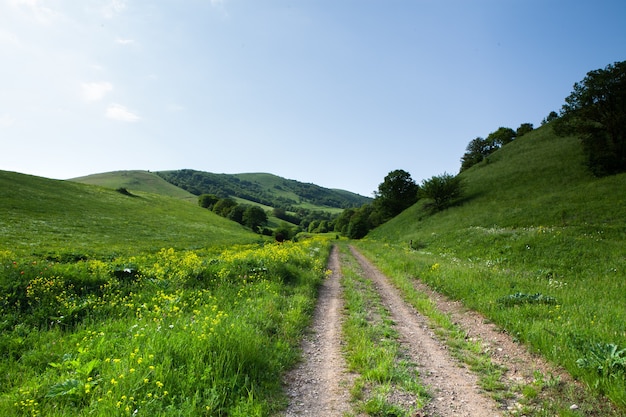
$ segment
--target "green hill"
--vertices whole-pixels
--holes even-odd
[[[10,172],[0,171],[0,231],[0,247],[22,252],[35,253],[60,252],[77,256],[90,255],[105,255],[132,249],[138,251],[165,248],[190,248],[256,241],[259,237],[234,222],[227,220],[199,207],[179,199],[131,189],[131,195],[126,195],[109,188],[82,184],[76,182],[55,180]]]
[[[598,393],[605,394],[622,407],[626,407],[626,307],[626,173],[597,179],[586,168],[580,141],[575,137],[557,137],[548,124],[507,144],[480,163],[459,174],[465,185],[465,198],[456,205],[436,214],[426,210],[426,201],[420,201],[387,223],[372,231],[359,245],[389,273],[402,279],[418,277],[432,287],[480,312],[517,339],[564,368]]]
[[[336,213],[350,207],[358,207],[371,201],[371,199],[345,190],[334,190],[307,183],[286,179],[269,173],[219,174],[185,169],[174,171],[162,171],[157,173],[167,181],[195,195],[206,194],[214,194],[220,197],[234,197],[268,206],[281,208],[291,211],[295,211],[300,208],[310,210],[322,210]]]
[[[185,200],[196,203],[198,197],[166,181],[155,173],[149,171],[135,170],[129,170],[127,171],[117,171],[90,175],[71,179],[71,181],[106,187],[114,189],[125,188],[131,191],[140,191],[168,196]]]
[[[419,240],[425,242],[431,241],[432,233],[462,235],[477,228],[499,228],[520,229],[526,227],[591,228],[598,227],[623,230],[626,223],[625,174],[597,179],[590,174],[584,164],[584,158],[579,140],[572,137],[557,137],[548,125],[534,131],[503,147],[491,155],[484,161],[460,174],[465,186],[465,198],[459,205],[432,216],[423,209],[424,203],[420,202],[397,217],[371,233],[370,237],[398,240]]]

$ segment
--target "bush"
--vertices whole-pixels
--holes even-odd
[[[445,173],[439,176],[434,176],[428,180],[424,180],[420,188],[420,197],[431,200],[433,202],[427,204],[426,206],[438,211],[442,210],[448,207],[457,199],[462,195],[462,187],[461,178],[447,173]]]

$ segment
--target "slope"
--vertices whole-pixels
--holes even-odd
[[[626,202],[623,197],[626,174],[598,179],[590,175],[584,164],[584,159],[579,141],[572,137],[559,137],[553,134],[551,127],[547,125],[536,130],[501,148],[484,161],[459,175],[463,180],[465,197],[458,205],[445,211],[431,216],[424,208],[424,202],[420,202],[371,233],[370,237],[397,240],[422,239],[426,241],[432,233],[456,233],[462,229],[481,227],[523,228],[528,227],[621,227],[626,221]]]
[[[356,207],[371,201],[371,199],[357,194],[342,190],[332,190],[312,184],[287,179],[271,174],[265,173],[219,174],[185,169],[176,171],[162,171],[158,174],[167,181],[196,195],[205,194],[214,194],[220,197],[235,197],[272,207],[276,207],[294,211],[299,208],[335,212],[340,212],[343,208]]]
[[[599,179],[590,175],[586,169],[580,143],[576,137],[556,137],[548,124],[501,148],[486,160],[460,174],[465,184],[465,198],[455,206],[436,214],[426,211],[424,202],[419,202],[382,226],[372,231],[361,245],[384,266],[399,274],[418,277],[433,288],[480,312],[518,340],[529,344],[533,349],[564,368],[598,393],[607,395],[617,404],[626,409],[626,372],[622,364],[626,353],[626,260],[624,252],[626,245],[626,173]]]
[[[125,188],[131,191],[140,191],[168,196],[185,200],[196,203],[198,197],[166,181],[155,173],[149,171],[137,170],[129,170],[127,171],[118,171],[96,174],[69,179],[72,181],[116,189],[121,188]]]
[[[0,220],[0,247],[21,252],[36,253],[59,252],[78,255],[108,255],[131,249],[135,251],[160,249],[164,247],[189,248],[255,241],[258,237],[234,222],[229,221],[197,206],[178,199],[144,192],[133,191],[128,196],[111,189],[68,181],[54,180],[10,172],[0,171],[0,210],[3,214]]]

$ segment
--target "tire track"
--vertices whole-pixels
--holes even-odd
[[[366,277],[372,280],[386,306],[389,310],[401,337],[401,341],[406,347],[412,360],[419,365],[420,381],[428,387],[433,397],[432,401],[422,410],[423,416],[453,417],[493,417],[502,415],[497,404],[490,398],[481,392],[478,384],[477,377],[450,356],[445,346],[440,343],[430,329],[426,318],[422,316],[412,307],[404,301],[398,291],[391,285],[386,277],[361,254],[355,248],[350,247],[352,255],[356,258]]]

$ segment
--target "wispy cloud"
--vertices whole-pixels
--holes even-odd
[[[135,122],[140,120],[140,117],[123,106],[118,104],[112,104],[107,108],[106,113],[106,117],[113,120],[128,122]]]
[[[42,0],[9,0],[9,4],[14,8],[28,15],[38,23],[46,24],[50,23],[61,15],[57,12],[42,4]]]
[[[83,97],[86,101],[92,102],[101,100],[105,95],[113,89],[113,85],[108,82],[93,82],[91,83],[82,83],[81,86]]]
[[[102,8],[102,13],[105,18],[112,18],[116,15],[122,12],[126,7],[126,0],[109,0]]]
[[[121,45],[129,45],[134,43],[135,41],[131,39],[127,39],[117,38],[115,42]]]

